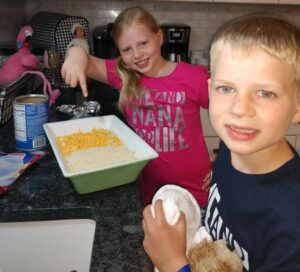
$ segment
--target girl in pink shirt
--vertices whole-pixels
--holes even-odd
[[[207,205],[211,163],[203,135],[200,116],[200,107],[208,108],[208,88],[207,84],[208,74],[205,67],[198,65],[193,65],[182,62],[177,63],[166,60],[161,55],[161,46],[163,42],[163,33],[153,16],[143,9],[138,7],[124,10],[115,20],[113,30],[113,37],[121,56],[115,60],[104,60],[89,55],[79,46],[73,46],[68,50],[66,59],[62,68],[62,76],[71,87],[81,86],[84,95],[87,96],[87,90],[86,77],[106,83],[120,90],[119,106],[133,130],[159,153],[159,157],[149,162],[143,170],[139,178],[140,193],[144,204],[150,203],[155,192],[162,186],[166,184],[176,184],[189,190],[195,196],[201,208]]]

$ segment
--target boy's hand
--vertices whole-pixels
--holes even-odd
[[[179,220],[174,226],[169,225],[166,220],[163,209],[162,201],[158,200],[155,204],[154,208],[155,210],[155,218],[153,218],[151,211],[151,205],[149,205],[144,209],[143,214],[144,218],[142,222],[145,236],[143,241],[144,249],[160,272],[177,271],[186,264],[188,263],[186,256],[186,223],[184,214],[181,213]]]
[[[65,60],[62,67],[61,72],[62,77],[65,81],[69,85],[74,88],[79,84],[82,90],[83,96],[86,97],[88,96],[88,92],[86,80],[86,75],[85,75],[88,65],[88,56],[83,48],[79,46],[74,46],[70,48],[69,48],[67,52]]]

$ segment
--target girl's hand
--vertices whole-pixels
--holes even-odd
[[[144,238],[143,245],[146,252],[151,259],[154,265],[160,272],[177,271],[186,264],[188,263],[186,256],[186,223],[184,214],[181,213],[179,220],[176,224],[172,226],[168,224],[165,217],[161,200],[157,200],[154,207],[155,211],[155,217],[153,218],[151,211],[151,205],[149,205],[144,209],[143,214],[144,219],[143,220]]]
[[[88,94],[86,79],[86,72],[88,68],[89,58],[89,57],[83,48],[79,46],[74,46],[70,48],[69,48],[67,52],[65,60],[62,67],[61,72],[62,77],[65,81],[69,85],[74,88],[79,84],[82,90],[83,95],[87,98]]]
[[[205,177],[203,181],[203,184],[202,189],[207,192],[208,191],[209,191],[211,180],[212,176],[211,175],[211,171],[209,171]]]

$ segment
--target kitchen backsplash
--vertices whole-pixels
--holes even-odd
[[[19,25],[24,22],[25,18],[29,20],[32,15],[40,11],[49,11],[84,17],[88,19],[91,33],[96,26],[103,25],[113,21],[118,13],[125,8],[132,6],[142,6],[151,12],[157,19],[159,23],[183,23],[191,25],[190,50],[203,51],[208,47],[211,36],[219,26],[227,20],[245,13],[261,11],[266,11],[278,14],[291,20],[300,26],[300,5],[263,5],[255,4],[215,3],[193,2],[170,2],[148,1],[138,0],[134,1],[90,0],[54,0],[50,1],[44,0],[11,0],[10,2],[5,0],[0,0],[0,24],[1,28],[0,35],[0,41],[8,39],[14,40]]]

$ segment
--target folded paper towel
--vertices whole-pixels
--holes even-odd
[[[179,186],[175,185],[165,185],[158,190],[154,196],[152,200],[152,204],[151,209],[153,217],[155,217],[154,206],[155,202],[160,198],[163,202],[163,207],[165,216],[168,223],[172,225],[176,224],[182,211],[185,215],[186,219],[186,228],[187,252],[191,247],[197,243],[199,243],[205,239],[209,242],[213,241],[210,235],[209,235],[204,226],[201,226],[201,213],[200,208],[196,200],[189,191]],[[155,267],[154,271],[158,271]]]

